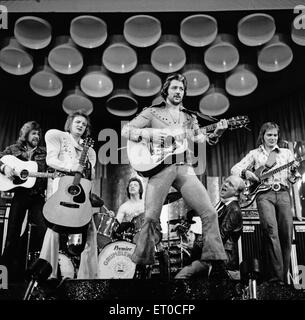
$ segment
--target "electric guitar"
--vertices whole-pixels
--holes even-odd
[[[166,166],[172,164],[172,156],[176,156],[184,153],[188,147],[187,138],[186,140],[187,134],[182,128],[172,129],[165,129],[163,130],[168,132],[167,138],[160,144],[155,143],[152,141],[144,141],[136,142],[128,140],[127,143],[127,154],[130,164],[138,173],[140,175],[144,177],[149,177],[161,171]],[[237,116],[227,120],[229,129],[231,130],[244,127],[250,122],[248,116]],[[207,132],[214,131],[218,123],[215,123],[210,125],[203,127]]]
[[[14,175],[11,180],[10,178],[3,174],[0,174],[0,191],[7,191],[13,189],[17,187],[32,188],[36,182],[36,178],[55,178],[64,174],[57,172],[52,173],[46,172],[38,172],[38,164],[34,161],[23,161],[12,155],[6,155],[1,158],[1,160],[3,163],[11,167],[14,171]]]
[[[245,191],[242,193],[240,202],[240,206],[241,208],[245,208],[249,206],[253,203],[257,196],[259,194],[263,192],[269,191],[273,187],[270,185],[264,184],[264,181],[268,178],[277,173],[292,166],[295,162],[300,162],[304,160],[305,158],[304,157],[300,157],[295,160],[291,161],[290,162],[286,164],[270,170],[270,168],[266,168],[265,166],[261,166],[253,172],[259,179],[259,181],[251,182],[248,181],[248,185],[246,187]],[[278,187],[280,188],[280,184]],[[277,183],[276,186],[278,185]]]
[[[59,232],[80,233],[86,229],[88,224],[90,221],[93,213],[89,195],[92,185],[91,181],[82,177],[82,173],[76,172],[74,176],[64,176],[60,178],[57,191],[47,200],[43,208],[43,214],[47,222],[48,226]],[[90,137],[84,140],[82,153],[79,162],[80,166],[85,166],[88,149],[93,146],[93,141]]]

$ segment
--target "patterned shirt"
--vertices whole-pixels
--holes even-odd
[[[243,170],[255,170],[262,166],[266,165],[269,155],[269,154],[266,150],[263,145],[261,145],[255,149],[250,151],[241,161],[233,166],[231,170],[231,174],[241,176]],[[284,148],[280,148],[276,145],[272,151],[274,150],[276,153],[275,159],[276,163],[270,170],[272,170],[288,163],[294,160],[293,153],[288,149]],[[266,184],[280,183],[285,186],[288,186],[290,175],[290,170],[284,169],[270,177],[266,180]]]

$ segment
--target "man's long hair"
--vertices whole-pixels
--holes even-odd
[[[261,126],[259,134],[256,145],[258,147],[263,144],[264,146],[264,135],[266,132],[267,131],[272,129],[276,129],[278,133],[278,140],[277,144],[281,143],[280,133],[280,129],[279,125],[274,122],[266,122]]]
[[[133,178],[132,178],[128,181],[127,190],[126,188],[128,198],[130,199],[129,186],[132,181],[137,181],[139,185],[139,195],[140,199],[142,199],[143,189],[143,185],[141,180],[135,177]]]
[[[39,135],[40,137],[38,145],[40,145],[42,142],[42,131],[40,125],[35,121],[28,121],[30,122],[26,122],[21,128],[19,132],[19,136],[17,142],[17,143],[24,144],[24,146],[27,142],[29,134],[32,130],[36,130],[39,131]]]
[[[88,115],[82,112],[78,111],[68,115],[64,128],[64,129],[66,132],[70,132],[72,123],[75,117],[79,116],[84,117],[87,121],[87,125],[85,130],[81,138],[85,138],[89,136],[91,133],[91,124],[90,119]]]
[[[161,90],[161,94],[162,98],[166,101],[168,94],[168,89],[170,85],[171,81],[176,80],[182,82],[184,87],[184,97],[186,96],[187,88],[187,81],[185,77],[182,74],[176,73],[168,76],[165,81]]]

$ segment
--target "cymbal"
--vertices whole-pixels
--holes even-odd
[[[186,220],[182,218],[177,218],[179,219],[173,219],[168,221],[168,224],[172,224],[174,225],[180,223],[187,222],[189,224],[195,224],[196,222],[192,220]]]
[[[179,192],[172,192],[168,194],[164,202],[164,205],[169,204],[178,200],[182,197],[181,193]]]

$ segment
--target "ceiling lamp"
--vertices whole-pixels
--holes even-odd
[[[156,43],[160,39],[162,31],[161,30],[161,25],[160,21],[156,18],[148,15],[137,15],[131,17],[125,21],[123,33],[126,40],[131,44],[137,47],[148,47]]]
[[[99,97],[103,97],[108,95],[112,92],[113,88],[113,82],[107,71],[104,67],[98,66],[92,66],[87,68],[87,70],[85,74],[82,78],[80,84],[82,91],[89,96],[98,98]]]
[[[46,97],[52,97],[57,95],[62,91],[63,85],[61,80],[51,68],[45,65],[44,67],[40,68],[40,70],[33,75],[30,80],[30,86],[33,91],[39,95]]]
[[[299,45],[304,46],[305,46],[305,28],[301,26],[296,25],[296,24],[295,20],[292,24],[291,31],[291,37],[294,42]]]
[[[204,60],[206,65],[211,71],[219,73],[227,72],[235,68],[239,61],[239,54],[237,49],[235,46],[234,36],[227,34],[219,34],[215,40],[205,52],[204,56]]]
[[[15,23],[14,30],[14,34],[19,43],[28,48],[33,49],[40,49],[44,48],[50,44],[52,36],[52,28],[50,24],[46,20],[33,16],[26,16],[18,19]]]
[[[106,41],[107,37],[107,26],[105,22],[101,19],[97,17],[88,15],[82,15],[84,16],[79,16],[75,18],[71,21],[70,28],[70,33],[71,37],[76,44],[82,47],[92,49],[90,48],[95,48],[100,46]]]
[[[181,69],[185,65],[186,59],[185,51],[181,46],[178,36],[174,35],[165,35],[161,37],[161,38],[156,48],[152,51],[151,58],[151,63],[156,70],[163,73],[170,73],[175,72]]]
[[[217,23],[216,19],[208,15],[199,14],[197,15],[192,15],[186,18],[181,22],[180,27],[180,35],[183,41],[187,44],[194,47],[202,47],[208,45],[214,41],[217,35],[218,30]]]
[[[114,91],[111,97],[107,100],[106,105],[108,112],[116,116],[125,117],[127,117],[133,115],[137,112],[138,108],[138,103],[136,99],[130,94],[129,90],[121,89],[119,89]]]
[[[110,71],[116,73],[120,74],[124,74],[134,70],[137,65],[137,55],[134,49],[127,43],[122,35],[115,35],[111,37],[110,44],[104,51],[102,58],[103,65]]]
[[[138,66],[133,75],[130,77],[129,82],[129,88],[132,93],[138,96],[146,97],[153,96],[157,94],[158,94],[161,89],[162,83],[160,78],[156,73],[153,68],[149,65],[142,65]]]
[[[182,72],[185,77],[187,81],[187,96],[197,96],[202,94],[207,91],[210,85],[210,82],[208,77],[204,69],[201,65],[197,64],[189,64],[184,67]]]
[[[62,105],[63,109],[67,114],[71,114],[75,112],[80,112],[84,113],[88,115],[92,113],[93,109],[93,105],[90,99],[77,87],[75,88],[77,89],[69,91],[63,101]]]
[[[15,38],[8,39],[8,45],[1,49],[0,54],[0,65],[3,70],[11,74],[16,75],[24,75],[30,72],[33,68],[33,59],[31,55],[27,53],[24,47],[17,42]]]
[[[208,91],[201,99],[199,103],[199,108],[200,112],[206,115],[213,116],[221,115],[221,114],[225,113],[228,109],[230,104],[224,90],[220,88],[217,88],[213,86],[211,86],[211,87]]]
[[[56,71],[60,73],[67,74],[72,74],[76,73],[82,69],[83,65],[83,59],[82,55],[76,47],[71,38],[67,36],[61,36],[56,39],[56,46],[49,52],[48,59],[49,65]]]
[[[249,94],[253,92],[256,88],[258,84],[258,81],[252,67],[248,65],[239,65],[232,71],[230,73],[226,78],[226,82],[225,87],[227,92],[230,94],[234,96],[244,96]]]
[[[246,16],[239,21],[238,26],[238,37],[240,41],[244,44],[248,46],[258,46],[266,43],[272,38],[274,34],[276,29],[275,22],[272,16],[262,13],[255,13]]]
[[[258,65],[261,70],[268,72],[276,72],[281,70],[285,68],[290,64],[293,59],[293,52],[284,39],[284,36],[280,34],[276,34],[269,42],[265,44],[258,54]]]

